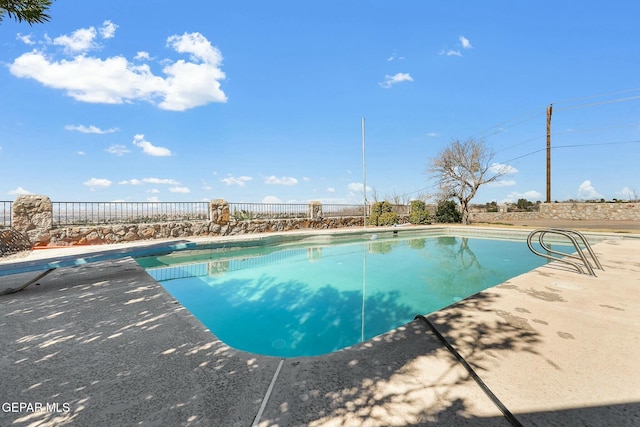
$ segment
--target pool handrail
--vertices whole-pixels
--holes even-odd
[[[579,273],[584,274],[582,267],[577,263],[566,259],[553,256],[549,254],[561,255],[565,257],[580,260],[587,270],[589,274],[595,277],[596,275],[593,267],[584,253],[580,245],[574,236],[577,236],[582,242],[592,259],[597,269],[605,271],[584,235],[576,230],[572,230],[555,228],[540,228],[531,232],[527,238],[527,245],[532,252],[537,255],[549,259],[562,262],[573,266]],[[554,250],[548,247],[544,242],[544,236],[547,234],[557,234],[568,238],[576,249],[577,255],[570,254],[563,252]],[[538,241],[547,254],[544,254],[536,250],[532,245],[531,241],[536,234],[539,234]]]

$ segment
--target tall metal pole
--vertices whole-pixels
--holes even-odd
[[[367,246],[362,244],[363,252],[363,269],[362,298],[361,321],[361,342],[364,342],[365,338],[365,313],[366,291],[366,262]]]
[[[546,168],[546,203],[551,203],[551,124],[552,108],[552,104],[550,104],[547,109],[547,135]]]
[[[366,174],[366,169],[365,146],[365,119],[363,116],[361,120],[362,134],[362,158],[363,180],[364,206],[363,207],[363,227],[367,228],[366,227],[367,198]]]

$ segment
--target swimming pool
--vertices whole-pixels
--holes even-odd
[[[220,339],[231,347],[254,353],[284,357],[310,356],[329,353],[367,340],[413,320],[416,314],[427,314],[445,307],[483,290],[544,264],[545,260],[532,254],[523,240],[499,240],[471,237],[422,235],[366,234],[354,239],[258,246],[246,242],[238,247],[180,251],[168,255],[136,259],[139,264]]]

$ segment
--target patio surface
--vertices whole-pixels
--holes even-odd
[[[0,297],[0,383],[0,426],[128,426],[132,425],[165,426],[421,426],[425,425],[504,426],[512,425],[458,361],[420,319],[364,343],[325,356],[284,359],[249,354],[232,349],[216,338],[128,256],[57,269],[23,291]],[[578,274],[558,263],[548,264],[427,316],[437,329],[473,368],[479,377],[523,426],[640,426],[640,269],[640,234],[610,235],[593,247],[605,269],[596,278]],[[93,251],[132,249],[138,245],[35,251],[28,258],[0,262],[0,269],[47,262],[52,258],[78,256]],[[32,271],[0,277],[0,290],[17,286],[38,274]]]

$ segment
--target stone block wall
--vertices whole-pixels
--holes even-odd
[[[209,221],[192,221],[137,224],[117,224],[86,226],[70,226],[53,228],[53,211],[50,199],[45,196],[28,195],[18,197],[13,204],[12,217],[13,229],[27,233],[34,246],[57,246],[105,244],[143,240],[208,236],[222,236],[305,229],[324,229],[363,226],[363,217],[346,217],[322,218],[322,204],[318,202],[309,203],[308,218],[238,221],[231,217],[228,203],[220,198],[210,201]]]
[[[17,230],[28,234],[32,231],[44,230],[48,230],[52,228],[53,220],[53,207],[49,197],[40,195],[19,195],[13,204],[12,213],[12,227]]]
[[[13,204],[12,223],[14,229],[26,233],[31,241],[37,246],[59,246],[86,244],[102,244],[166,238],[183,238],[203,236],[220,236],[306,229],[327,229],[363,226],[362,216],[327,218],[323,217],[322,204],[318,202],[310,202],[307,218],[238,221],[230,216],[228,203],[220,198],[210,201],[209,220],[139,224],[119,224],[88,226],[73,226],[53,228],[53,212],[51,200],[47,196],[34,195],[18,196]],[[542,203],[538,212],[508,212],[504,209],[499,212],[491,213],[471,212],[471,220],[477,222],[508,222],[512,220],[541,219],[591,220],[611,220],[640,221],[640,203]],[[436,207],[429,205],[431,215]],[[401,223],[407,222],[406,216],[402,216]]]
[[[545,218],[550,219],[587,220],[609,220],[640,221],[640,203],[545,203],[540,206],[540,212]]]
[[[640,221],[640,203],[567,203],[544,203],[539,206],[539,211],[535,212],[497,212],[471,213],[471,220],[478,222],[507,222],[511,220],[544,219],[577,220],[597,220],[620,221]]]
[[[76,227],[65,227],[33,234],[32,241],[36,246],[64,246],[90,244],[94,245],[157,239],[239,235],[246,234],[309,229],[327,229],[362,226],[364,219],[356,217],[345,217],[343,218],[304,219],[258,220],[230,222],[225,224],[217,224],[210,221],[176,222],[148,224],[122,224],[98,226]]]

